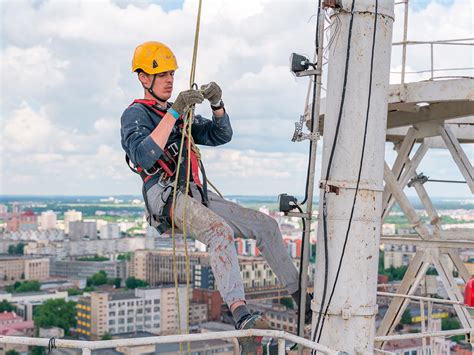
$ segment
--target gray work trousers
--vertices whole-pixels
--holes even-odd
[[[188,196],[186,206],[186,216],[185,221],[187,234],[207,245],[212,269],[218,289],[225,303],[229,306],[238,301],[245,301],[245,297],[243,284],[234,243],[234,237],[256,239],[256,245],[279,280],[291,294],[298,290],[299,278],[298,272],[292,261],[284,244],[278,224],[273,218],[261,212],[246,208],[226,200],[211,191],[208,192],[209,202],[209,207],[205,207],[200,201],[200,195],[193,183],[191,190],[196,199]],[[159,214],[166,198],[160,185],[156,184],[147,191],[148,204],[152,214]],[[183,230],[184,194],[178,192],[173,217],[176,227]]]

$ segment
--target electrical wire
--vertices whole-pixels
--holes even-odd
[[[371,100],[373,77],[373,73],[377,27],[378,5],[378,0],[375,0],[374,26],[373,35],[373,41],[371,51],[370,69],[369,80],[369,85],[367,107],[363,140],[357,182],[352,205],[347,229],[340,259],[339,261],[335,279],[333,284],[331,293],[322,319],[321,328],[317,341],[319,342],[323,330],[325,319],[337,285],[338,279],[343,261],[349,236],[357,199],[358,190],[360,185],[361,175],[364,159],[366,143]]]
[[[310,139],[309,147],[308,160],[307,168],[306,183],[305,195],[303,201],[298,205],[304,205],[308,198],[308,187],[310,175],[311,155],[312,147],[314,142]],[[319,28],[319,22],[321,7],[321,0],[318,0],[318,9],[317,16],[315,41],[316,55],[319,49],[319,40],[318,36]],[[313,81],[312,96],[312,104],[314,108],[316,98],[316,88],[317,84],[316,80]],[[312,108],[311,112],[310,127],[310,131],[313,132],[314,122],[315,119],[314,115],[314,111]],[[324,22],[323,25],[324,27]]]
[[[300,311],[301,293],[302,292],[301,287],[303,277],[306,275],[302,267],[303,266],[303,262],[302,257],[303,259],[305,245],[304,240],[305,240],[306,222],[306,218],[302,217],[302,229],[303,227],[302,237],[300,262],[299,273],[299,295],[297,303],[298,310],[297,329],[297,334],[300,334],[300,320],[303,315]],[[302,209],[299,205],[295,204],[294,206],[298,209],[300,213],[304,213]]]
[[[337,142],[345,99],[350,53],[350,49],[352,34],[355,0],[352,0],[351,11],[351,15],[348,33],[346,57],[344,75],[342,93],[340,106],[334,139],[331,150],[325,178],[326,183],[328,181],[331,170],[332,161],[333,159]],[[323,293],[319,312],[315,330],[314,329],[312,341],[315,341],[318,334],[319,326],[321,322],[324,305],[327,291],[328,273],[328,247],[327,224],[327,191],[324,191],[323,196],[323,233],[324,243],[325,265],[324,276]],[[316,353],[313,349],[312,354]]]
[[[300,334],[300,322],[302,315],[300,304],[301,302],[301,293],[307,291],[301,289],[302,280],[307,271],[305,273],[303,270],[303,264],[304,246],[307,235],[306,234],[306,222],[305,217],[302,217],[303,228],[302,237],[302,246],[300,260],[299,281],[298,286],[299,296],[300,296],[297,302],[298,304],[298,319],[297,334]],[[293,205],[303,214],[303,210],[300,206],[305,204],[308,198],[308,193],[309,181],[310,177],[311,155],[313,144],[317,144],[310,139],[307,170],[305,195],[304,199],[301,203]],[[319,33],[321,5],[321,0],[318,0],[318,6],[316,27],[315,36],[315,52],[317,57],[319,49],[319,38],[318,33]],[[316,102],[317,81],[313,79],[312,98],[312,105],[310,125],[310,131],[313,132],[314,124],[314,106]],[[323,24],[324,27],[324,21]]]

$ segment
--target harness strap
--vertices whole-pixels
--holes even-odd
[[[161,170],[169,177],[173,177],[175,173],[165,161],[173,161],[176,168],[178,164],[176,152],[180,149],[176,146],[176,142],[164,148],[163,157],[158,160],[151,169],[146,170],[139,166],[134,164],[127,155],[125,157],[127,164],[132,171],[140,175],[144,183],[142,191],[146,207],[150,216],[160,224],[157,228],[161,233],[165,232],[169,227],[172,216],[172,208],[171,198],[168,198],[163,208],[162,216],[151,215],[144,185],[148,181]],[[202,203],[207,207],[209,202],[207,192],[207,180],[203,164],[197,152],[191,148],[190,153],[190,166],[192,179],[196,185],[201,196]],[[129,106],[136,104],[140,104],[151,110],[162,119],[167,112],[156,107],[158,101],[147,99],[135,99]],[[180,176],[174,176],[178,180],[178,184],[181,188],[186,185],[186,168],[187,170],[186,157],[181,162]],[[189,139],[194,147],[192,137],[185,137],[186,143],[184,149],[184,157],[188,156],[187,151],[187,147]],[[186,134],[183,131],[183,123],[178,126],[181,130],[181,134]],[[199,171],[201,171],[203,178],[203,183],[199,176]],[[189,193],[192,195],[191,190]]]

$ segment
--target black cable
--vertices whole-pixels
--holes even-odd
[[[325,179],[326,183],[328,181],[331,169],[332,162],[334,155],[338,137],[344,104],[346,91],[350,53],[350,47],[352,34],[355,0],[352,0],[351,11],[351,15],[348,34],[346,57],[342,93],[341,101],[336,128],[334,139],[329,158]],[[325,301],[327,291],[328,273],[328,253],[327,218],[327,192],[324,190],[323,199],[323,229],[325,261],[325,273],[323,291],[323,295],[321,301],[320,309],[317,322],[316,327],[313,333],[313,342],[315,341],[318,331],[322,316],[322,313]],[[314,350],[312,352],[314,355]]]
[[[310,176],[311,154],[313,145],[313,141],[310,137],[308,160],[307,168],[305,196],[303,200],[299,205],[304,205],[308,198],[308,188]],[[312,106],[310,124],[310,132],[313,133],[314,121],[315,120],[314,113],[314,107],[316,99],[317,80],[313,80],[312,97]],[[315,44],[316,50],[316,55],[318,55],[319,47],[319,35],[318,37],[319,29],[319,22],[321,7],[321,0],[319,0],[318,3],[317,19],[316,26]],[[315,78],[317,74],[316,73]]]
[[[300,321],[302,316],[301,307],[301,294],[306,291],[301,289],[302,280],[306,272],[303,272],[303,262],[304,248],[306,237],[306,221],[304,217],[302,217],[303,230],[302,233],[302,243],[300,259],[299,278],[298,290],[299,298],[297,302],[298,309],[297,330],[297,334],[300,335]],[[299,206],[305,204],[308,198],[308,194],[310,174],[310,169],[312,156],[311,155],[312,150],[314,142],[310,137],[307,169],[305,196],[303,200],[299,205],[294,205],[303,215],[303,209]],[[312,97],[312,105],[310,125],[310,132],[313,133],[314,123],[314,107],[316,100],[317,80],[313,80]],[[319,47],[319,32],[321,5],[321,0],[318,0],[318,6],[315,39],[316,55],[318,55]]]
[[[299,277],[298,292],[299,296],[297,302],[298,311],[297,328],[297,333],[299,336],[300,332],[300,320],[302,316],[301,307],[301,292],[305,292],[307,291],[302,291],[301,286],[303,277],[307,274],[303,271],[303,259],[305,244],[306,232],[305,234],[306,228],[306,220],[303,216],[302,221],[302,226],[303,230],[302,235],[302,242],[300,260]],[[302,208],[298,205],[294,205],[296,206],[294,207],[298,209],[300,213],[304,213],[303,212]]]
[[[333,296],[335,291],[343,260],[351,227],[353,217],[360,183],[366,143],[368,124],[371,101],[371,95],[373,76],[374,57],[375,51],[376,33],[378,10],[378,0],[375,0],[374,28],[373,35],[373,40],[371,52],[370,72],[369,79],[369,89],[367,107],[362,148],[357,181],[355,192],[350,215],[347,229],[341,255],[331,293],[322,319],[321,328],[317,341],[319,342],[322,334],[325,319]]]

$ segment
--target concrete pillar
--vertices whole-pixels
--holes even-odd
[[[320,343],[334,349],[345,351],[349,354],[373,354],[373,341],[375,332],[376,292],[379,246],[381,226],[385,139],[394,6],[394,0],[378,0],[377,19],[370,107],[361,177],[350,231],[343,261],[335,289],[320,338]],[[341,121],[328,181],[325,180],[340,111],[348,44],[348,36],[351,18],[352,0],[342,0],[342,9],[331,16],[332,23],[339,18],[342,26],[332,26],[332,31],[339,30],[331,47],[328,52],[329,59],[322,169],[322,183],[333,186],[337,192],[326,192],[327,212],[326,217],[329,257],[328,285],[324,313],[334,283],[347,231],[358,178],[367,112],[376,0],[355,0],[346,89]],[[318,316],[323,292],[324,270],[323,204],[324,190],[321,188],[317,244],[317,266],[315,284],[315,299],[312,305],[313,313],[313,333]]]

